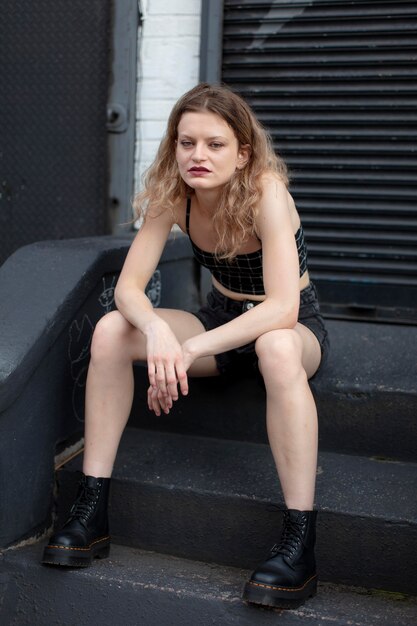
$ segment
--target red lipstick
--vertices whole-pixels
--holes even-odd
[[[211,172],[207,168],[200,166],[194,166],[188,170],[188,172],[191,176],[196,177],[202,177],[206,174]]]

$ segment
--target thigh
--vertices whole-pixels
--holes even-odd
[[[119,339],[116,344],[124,356],[133,361],[146,362],[146,339],[143,333],[129,322],[116,310],[104,316],[99,323],[100,332],[101,336],[106,338],[113,333]],[[157,308],[153,312],[167,322],[181,345],[187,339],[206,331],[202,323],[195,315],[181,310]],[[189,369],[189,376],[215,376],[219,374],[214,356],[207,356],[196,360]],[[115,349],[112,345],[112,354],[115,354]],[[95,343],[97,343],[97,327],[95,334],[96,338]]]
[[[92,352],[109,353],[113,357],[116,353],[134,361],[146,361],[146,337],[141,331],[127,320],[117,309],[103,316],[98,322],[94,331],[92,347]],[[154,309],[155,314],[166,321],[181,345],[187,339],[207,331],[204,326],[195,315],[184,311],[171,309]],[[211,364],[215,363],[214,357],[204,357],[201,361],[207,365],[209,370]]]
[[[302,340],[303,349],[302,350],[302,364],[307,374],[307,378],[311,378],[316,373],[320,365],[322,353],[319,341],[313,332],[303,324],[298,322],[294,329]]]
[[[166,321],[176,336],[179,342],[182,343],[187,339],[202,333],[206,331],[201,321],[196,316],[189,312],[173,309],[157,309],[153,310],[157,315]],[[198,359],[192,364],[188,372],[190,376],[200,377],[209,376],[214,376],[219,375],[219,373],[214,356],[206,356]]]
[[[310,284],[300,292],[300,307],[298,321],[295,329],[303,339],[303,363],[309,379],[313,376],[326,359],[329,345],[328,334],[323,319],[320,314],[320,311],[317,292],[314,285],[311,281]]]

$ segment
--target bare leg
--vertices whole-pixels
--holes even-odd
[[[146,360],[146,343],[145,336],[128,322],[117,310],[103,317],[97,324],[92,341],[90,366],[88,371],[86,393],[85,444],[83,472],[87,475],[106,478],[111,476],[114,462],[121,436],[125,427],[130,413],[134,391],[133,362]],[[159,309],[155,312],[166,320],[180,341],[205,331],[201,323],[193,314],[175,310]],[[218,374],[214,357],[206,357],[195,362],[190,369],[190,375],[210,376]]]
[[[316,520],[317,512],[313,510],[317,458],[317,417],[315,404],[307,380],[316,370],[320,362],[320,347],[313,333],[298,323],[295,328],[278,330],[263,335],[256,341],[257,351],[267,391],[267,423],[269,439],[288,510],[284,512],[281,540],[272,550],[270,556],[252,574],[244,589],[243,598],[249,602],[262,605],[287,609],[296,608],[317,591],[317,573],[314,553]]]
[[[262,336],[257,340],[256,349],[267,392],[267,426],[269,441],[276,465],[286,504],[289,509],[307,511],[313,509],[317,460],[318,428],[315,402],[308,384],[308,379],[316,370],[320,362],[320,347],[316,338],[307,328],[298,324],[294,330],[286,329],[273,331]]]

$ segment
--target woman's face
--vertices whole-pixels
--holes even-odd
[[[178,138],[176,148],[176,158],[181,176],[188,186],[197,190],[211,190],[221,187],[228,182],[236,170],[244,167],[248,159],[248,148],[240,148],[233,130],[220,116],[208,111],[200,111],[198,112],[187,112],[182,116],[178,126]]]

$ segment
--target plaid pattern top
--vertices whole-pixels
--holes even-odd
[[[216,259],[214,253],[205,251],[195,245],[191,238],[189,230],[191,201],[188,197],[186,212],[186,230],[189,237],[195,258],[201,265],[207,268],[221,285],[230,290],[238,293],[254,295],[265,295],[263,280],[262,248],[254,252],[236,255],[233,260]],[[300,277],[304,274],[307,269],[307,253],[302,226],[300,226],[295,235],[299,259]]]

